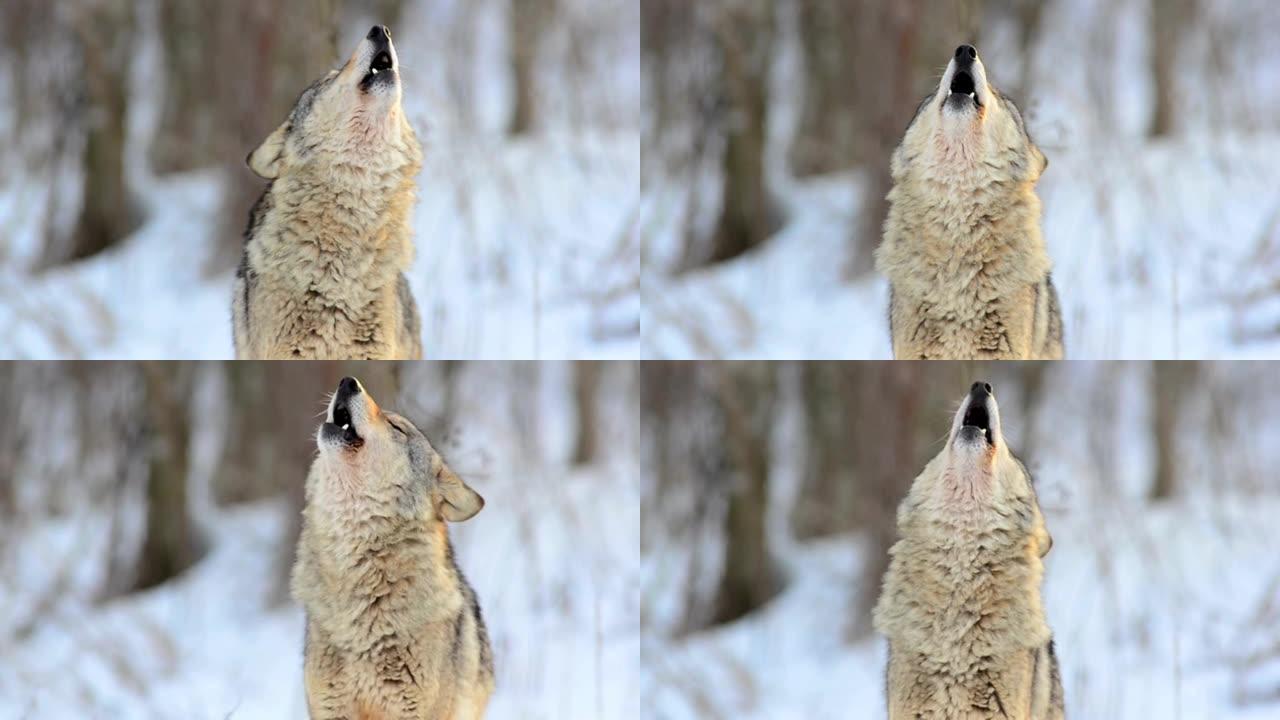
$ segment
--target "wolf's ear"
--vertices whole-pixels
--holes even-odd
[[[484,506],[484,501],[482,497],[463,482],[449,467],[443,465],[437,481],[443,500],[441,511],[443,518],[450,522],[461,522],[469,519],[478,513]]]
[[[280,164],[283,154],[289,124],[287,120],[279,126],[254,150],[247,156],[246,163],[253,172],[264,179],[275,179],[279,174]]]

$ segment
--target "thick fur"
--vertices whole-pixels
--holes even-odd
[[[304,522],[292,575],[292,594],[307,609],[304,672],[308,706],[312,720],[472,720],[481,718],[494,687],[493,657],[476,595],[457,566],[445,523],[465,520],[481,510],[484,501],[455,475],[411,422],[393,413],[382,411],[353,379],[345,379],[332,399],[327,420],[318,433],[319,452],[307,480]],[[347,432],[336,424],[345,408],[350,417]]]
[[[373,74],[371,64],[381,50],[395,57],[389,38],[371,32],[341,69],[333,71],[304,91],[286,121],[247,158],[250,168],[270,182],[249,216],[243,255],[234,284],[232,315],[237,359],[421,359],[422,353],[419,314],[403,274],[412,263],[411,214],[416,194],[415,177],[422,164],[422,151],[400,105],[401,92],[397,66]]]
[[[892,186],[882,242],[876,253],[878,270],[889,279],[891,288],[889,317],[894,356],[899,359],[1062,359],[1063,333],[1057,294],[1050,276],[1051,265],[1040,230],[1041,206],[1033,188],[1048,163],[1027,132],[1017,107],[987,82],[985,71],[975,52],[971,65],[958,69],[953,58],[936,93],[923,101],[891,160]],[[968,72],[974,83],[974,99],[950,91],[957,72]]]
[[[916,479],[897,513],[900,538],[890,551],[891,561],[874,614],[875,627],[889,639],[890,654],[887,670],[888,718],[897,720],[1063,720],[1062,689],[1055,652],[1041,602],[1042,558],[1052,546],[1028,472],[1003,443],[994,397],[980,392],[977,385],[957,414],[948,443]],[[990,443],[967,424],[966,413],[974,403],[986,403],[991,420]]]

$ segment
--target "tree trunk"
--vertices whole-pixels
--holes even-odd
[[[574,365],[574,398],[577,424],[576,437],[573,454],[573,463],[579,465],[587,464],[595,460],[599,453],[599,442],[598,435],[599,427],[598,410],[599,394],[604,366],[601,362],[579,362]]]
[[[804,61],[804,95],[801,115],[789,153],[790,168],[796,177],[807,177],[849,168],[857,162],[856,126],[852,119],[858,115],[858,107],[850,80],[850,56],[856,52],[859,26],[855,5],[837,0],[807,0],[797,4],[801,48]]]
[[[509,63],[512,75],[514,96],[514,107],[508,126],[508,135],[517,136],[529,133],[533,127],[537,110],[537,91],[536,78],[537,56],[542,43],[542,39],[555,11],[554,0],[511,0],[508,16]]]
[[[722,163],[721,211],[715,231],[709,261],[715,263],[733,258],[761,244],[772,231],[771,202],[767,189],[764,162],[768,109],[768,72],[771,64],[774,21],[772,0],[741,0],[725,7],[715,30],[723,73],[722,83],[727,103],[726,143]]]
[[[732,462],[732,473],[725,524],[724,564],[711,618],[714,624],[727,623],[739,618],[768,602],[779,591],[779,579],[770,553],[765,521],[768,502],[769,450],[776,382],[774,365],[762,363],[741,366],[723,365],[710,369],[718,374],[715,381],[723,416],[725,435],[724,440]]]
[[[1147,499],[1153,501],[1171,498],[1177,492],[1179,459],[1177,454],[1178,440],[1176,436],[1179,418],[1185,406],[1185,401],[1198,373],[1198,367],[1195,362],[1179,361],[1161,361],[1152,363],[1152,430],[1155,449],[1155,464],[1153,480]]]
[[[130,63],[135,46],[133,39],[134,19],[130,3],[100,3],[84,6],[74,21],[81,41],[83,90],[87,103],[83,116],[87,125],[82,160],[83,171],[81,209],[68,242],[53,242],[47,247],[42,265],[50,266],[91,256],[114,245],[134,230],[138,223],[138,212],[127,183],[124,160]]]
[[[145,414],[146,431],[144,435],[149,452],[146,488],[147,506],[143,545],[137,561],[134,586],[138,590],[149,588],[173,578],[194,564],[202,553],[201,544],[191,521],[188,505],[188,447],[190,432],[188,399],[192,389],[190,368],[180,364],[148,362],[141,365],[146,391],[141,409]]]
[[[1163,137],[1172,133],[1177,112],[1177,101],[1175,81],[1179,66],[1180,45],[1186,25],[1190,22],[1196,11],[1195,0],[1153,0],[1150,9],[1151,56],[1151,71],[1154,87],[1154,102],[1153,113],[1148,133],[1150,137]]]

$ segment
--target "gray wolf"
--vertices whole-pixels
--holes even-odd
[[[242,257],[234,283],[232,311],[236,357],[242,359],[421,359],[420,318],[403,272],[412,264],[413,252],[410,222],[416,194],[414,178],[422,165],[422,150],[401,108],[401,88],[395,50],[385,26],[374,26],[343,66],[306,88],[285,121],[247,157],[247,166],[269,183],[250,214]]]
[[[470,720],[481,718],[494,687],[493,657],[477,598],[456,563],[445,523],[466,521],[481,510],[485,501],[453,472],[412,423],[397,414],[382,410],[354,378],[343,378],[330,401],[325,421],[317,432],[318,453],[307,479],[303,525],[291,579],[292,594],[306,609],[304,677],[311,719],[424,720]]]
[[[1041,601],[1042,559],[1052,545],[1028,471],[1005,444],[999,412],[989,384],[976,382],[955,416],[946,446],[922,471],[897,511],[899,539],[890,550],[891,560],[873,616],[876,628],[888,638],[887,701],[889,720],[1061,720],[1064,716],[1062,688],[1054,646]]]
[[[1057,293],[1050,276],[1051,265],[1040,230],[1040,202],[1033,189],[1048,161],[1028,134],[1018,108],[991,85],[975,48],[962,44],[949,63],[936,92],[921,103],[891,161],[892,186],[882,242],[876,253],[878,270],[890,281],[889,323],[894,355],[896,359],[1062,359],[1063,327]]]

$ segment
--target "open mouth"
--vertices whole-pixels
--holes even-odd
[[[967,97],[976,105],[980,107],[981,104],[976,95],[976,87],[974,79],[971,73],[967,70],[957,70],[954,74],[949,89],[950,93],[948,100],[954,97]]]
[[[339,440],[349,449],[356,450],[364,444],[364,440],[359,436],[354,427],[349,409],[345,401],[340,401],[333,411],[333,421],[326,423],[323,430],[326,437]]]
[[[361,87],[367,89],[376,82],[394,82],[394,63],[389,50],[384,48],[379,50],[372,59],[368,73],[361,80]]]
[[[963,417],[961,431],[968,430],[971,434],[980,432],[989,445],[994,444],[990,427],[990,417],[985,403],[971,402]]]

